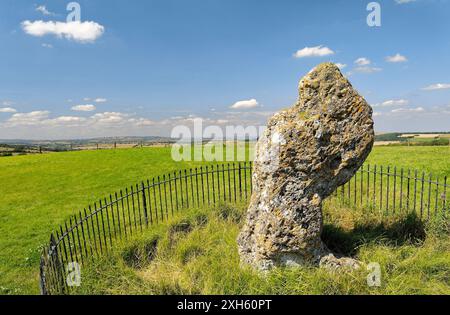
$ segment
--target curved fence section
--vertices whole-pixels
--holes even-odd
[[[175,172],[153,178],[131,186],[100,200],[92,205],[78,212],[51,234],[49,245],[43,249],[40,266],[40,286],[42,294],[69,294],[71,288],[67,282],[67,278],[78,263],[82,264],[112,248],[117,240],[130,237],[135,233],[139,233],[155,224],[165,221],[182,209],[201,206],[210,206],[221,203],[245,200],[251,196],[252,190],[251,176],[252,162],[234,164],[212,165]]]
[[[44,247],[40,264],[40,286],[42,294],[68,294],[71,290],[71,285],[68,279],[78,266],[111,249],[118,240],[125,239],[154,225],[167,220],[180,210],[195,207],[212,206],[222,203],[233,203],[248,200],[252,193],[252,162],[208,166],[180,171],[153,178],[134,185],[102,199],[74,215],[51,234],[49,245]],[[379,211],[388,215],[403,212],[414,212],[423,218],[428,218],[432,215],[445,214],[449,206],[447,178],[441,179],[413,171],[394,168],[364,165],[350,181],[336,190],[332,197],[345,205],[363,207],[373,211]]]

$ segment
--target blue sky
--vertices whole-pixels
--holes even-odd
[[[318,63],[329,61],[346,65],[341,70],[374,108],[377,131],[450,131],[450,0],[381,1],[381,27],[369,27],[366,22],[368,1],[351,0],[292,1],[258,0],[174,0],[154,1],[140,0],[78,1],[81,8],[81,22],[77,25],[65,26],[69,1],[55,0],[34,1],[16,0],[2,0],[0,4],[0,139],[15,138],[51,139],[130,135],[169,135],[174,125],[187,124],[194,118],[202,117],[206,124],[227,125],[263,125],[271,114],[294,103],[298,95],[297,88],[299,79]]]

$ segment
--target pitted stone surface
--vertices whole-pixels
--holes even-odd
[[[238,238],[239,252],[243,263],[249,264],[258,269],[266,270],[276,266],[295,266],[308,264],[323,265],[330,263],[334,266],[358,264],[348,258],[335,258],[321,241],[322,224],[322,201],[327,197],[339,186],[349,181],[365,160],[372,148],[374,139],[372,109],[341,73],[337,66],[331,63],[325,63],[316,67],[300,81],[298,102],[291,108],[276,114],[269,121],[267,128],[257,145],[252,181],[254,190],[247,214],[246,222]]]

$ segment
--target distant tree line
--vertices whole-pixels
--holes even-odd
[[[416,133],[388,133],[376,135],[375,141],[392,142],[398,142],[394,143],[388,144],[394,146],[402,145],[421,146],[445,146],[450,145],[450,137],[422,138],[418,138],[415,136],[421,135],[434,134],[445,135],[449,135],[450,133],[448,132],[435,133],[431,132],[420,132]]]

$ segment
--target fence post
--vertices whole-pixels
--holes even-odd
[[[239,162],[238,167],[239,184],[239,199],[242,200],[242,186],[241,179],[242,181],[241,172],[242,168],[241,167],[241,162]]]
[[[148,226],[148,220],[147,209],[147,205],[145,191],[145,186],[143,182],[141,183],[142,191],[143,205],[144,211],[144,215],[146,226]]]
[[[443,214],[445,218],[447,210],[446,207],[446,196],[447,180],[447,176],[445,176],[444,179],[444,185],[443,202]]]
[[[57,289],[62,291],[63,293],[64,287],[64,270],[60,260],[59,257],[57,249],[57,243],[53,233],[52,232],[50,239],[50,243],[49,252],[48,254],[53,266],[54,266],[55,270],[55,275],[56,279],[54,279],[56,283],[61,284],[61,286]]]
[[[40,262],[40,291],[41,295],[48,295],[49,293],[47,289],[47,285],[45,267],[46,267],[45,260],[46,251],[44,250],[43,250],[41,255]]]

